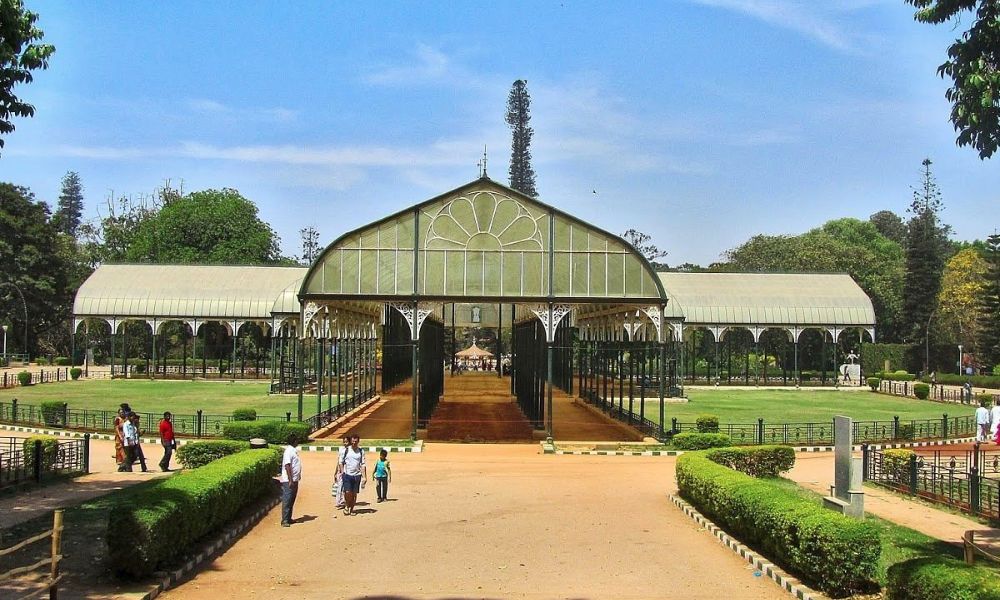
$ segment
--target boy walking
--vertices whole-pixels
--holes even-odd
[[[376,483],[377,502],[380,503],[387,499],[387,494],[388,484],[391,479],[391,471],[389,461],[387,458],[387,451],[383,448],[379,454],[379,458],[375,465],[374,469],[373,478]]]
[[[298,442],[297,437],[293,434],[288,436],[287,444],[284,450],[279,480],[282,488],[282,514],[281,527],[290,527],[293,520],[292,513],[301,477],[301,463],[296,446]]]

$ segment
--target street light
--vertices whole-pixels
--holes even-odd
[[[7,362],[7,333],[9,325],[5,324],[2,326],[3,332],[3,365],[6,366]]]
[[[29,357],[28,344],[28,317],[26,301],[22,292],[18,286],[10,282],[0,282],[0,287],[6,286],[10,286],[17,292],[21,299],[24,313],[24,346],[23,350],[25,357],[25,363],[27,363]],[[4,327],[5,331],[6,333],[6,327]]]
[[[963,345],[958,343],[959,356],[957,365],[958,373],[961,377],[962,373]]]

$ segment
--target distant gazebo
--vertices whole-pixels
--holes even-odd
[[[456,352],[455,356],[459,359],[473,361],[471,360],[490,359],[494,358],[494,354],[488,351],[478,347],[477,342],[473,340],[473,344],[468,348],[462,351]]]

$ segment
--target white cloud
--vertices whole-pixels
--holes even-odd
[[[882,3],[880,0],[849,0],[816,2],[816,0],[688,0],[697,4],[731,11],[749,16],[781,28],[790,30],[839,51],[854,52],[858,50],[858,43],[863,36],[841,21],[844,14]]]
[[[298,117],[298,111],[280,107],[233,107],[211,99],[197,98],[188,100],[184,103],[189,110],[198,113],[210,115],[214,118],[220,118],[259,121],[289,122]]]
[[[440,50],[429,45],[421,43],[414,49],[414,60],[402,65],[382,66],[374,69],[364,77],[365,81],[372,84],[390,86],[429,83],[451,78],[455,75],[454,71],[457,67],[450,57]]]

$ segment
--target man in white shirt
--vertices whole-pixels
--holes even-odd
[[[995,441],[997,437],[998,428],[1000,428],[1000,403],[995,403],[990,410],[991,423],[990,436],[990,441]]]
[[[977,427],[976,440],[978,442],[986,441],[990,430],[990,412],[986,407],[986,401],[981,401],[979,406],[975,412],[975,418]]]
[[[133,464],[136,459],[136,449],[139,437],[138,430],[134,422],[131,418],[131,413],[125,415],[125,418],[122,426],[123,436],[123,443],[125,454],[125,461],[120,470],[131,472],[133,471]]]
[[[343,443],[338,452],[338,463],[335,471],[333,488],[336,499],[336,509],[343,509],[345,504],[344,497],[344,488],[342,482],[342,472],[341,468],[346,450],[350,447],[351,436],[345,435],[343,439]]]
[[[301,463],[296,446],[298,442],[294,435],[289,435],[283,455],[279,480],[282,488],[282,514],[281,527],[289,527],[292,522],[292,512],[301,476]]]
[[[342,484],[345,502],[344,514],[349,515],[353,514],[358,493],[364,486],[367,475],[364,451],[359,447],[360,437],[354,434],[351,438],[351,446],[345,451],[340,460],[340,470],[342,474]]]

